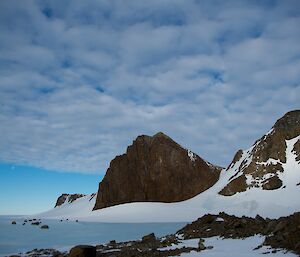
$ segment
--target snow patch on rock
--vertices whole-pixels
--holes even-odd
[[[192,151],[187,149],[187,154],[191,161],[194,162],[196,160],[196,156]]]

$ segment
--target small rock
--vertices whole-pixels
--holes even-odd
[[[110,248],[116,248],[116,244],[117,245],[115,240],[112,240],[106,245]]]
[[[200,238],[198,244],[198,248],[199,250],[203,250],[207,248],[205,246],[204,244],[204,240]]]
[[[16,225],[17,224],[16,221],[12,221],[11,224]]]
[[[146,236],[142,237],[142,241],[143,243],[147,243],[156,242],[156,237],[154,233],[150,233],[152,234],[144,235]]]
[[[43,225],[42,224],[41,229],[49,229],[49,226],[47,225]]]
[[[73,247],[70,251],[70,252],[68,256],[71,257],[96,257],[96,247],[88,245],[80,245]]]
[[[24,226],[26,223],[21,224]]]
[[[40,225],[42,223],[40,222],[32,222],[31,225]]]

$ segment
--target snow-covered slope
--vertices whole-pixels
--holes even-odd
[[[244,192],[237,193],[231,196],[223,196],[218,193],[227,185],[231,178],[235,175],[240,164],[245,158],[251,158],[247,155],[252,149],[244,151],[240,160],[227,170],[223,170],[219,180],[213,187],[191,199],[185,201],[174,203],[159,203],[143,202],[124,204],[111,207],[99,210],[92,211],[95,201],[95,197],[88,196],[80,198],[71,203],[66,203],[54,209],[35,216],[43,218],[52,218],[59,219],[63,218],[76,219],[87,221],[112,222],[164,222],[191,221],[207,213],[218,213],[222,211],[239,216],[243,215],[252,216],[259,214],[264,217],[274,218],[291,214],[300,210],[300,203],[299,199],[300,193],[300,186],[296,184],[300,183],[300,166],[299,161],[296,161],[293,149],[296,142],[300,140],[300,136],[286,141],[286,162],[282,164],[284,171],[279,175],[284,184],[280,189],[274,190],[263,190],[259,187],[253,187],[249,188]]]
[[[65,201],[62,205],[56,207],[46,212],[41,214],[35,215],[34,216],[51,218],[58,219],[64,219],[69,218],[74,220],[78,217],[85,216],[90,213],[91,213],[95,204],[95,194],[91,194],[93,195],[87,195],[83,197],[79,198],[72,202]]]

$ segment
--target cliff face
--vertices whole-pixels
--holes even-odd
[[[94,210],[99,209],[119,204],[133,202],[144,201],[167,202],[175,202],[188,199],[202,192],[215,184],[219,177],[221,168],[215,166],[206,162],[198,156],[190,151],[183,148],[167,136],[162,133],[158,133],[152,137],[144,135],[138,137],[127,149],[126,153],[112,160],[104,178],[100,183]]]
[[[86,196],[83,194],[63,194],[59,197],[58,198],[56,202],[55,207],[57,207],[65,203],[71,203],[75,201],[77,199]]]
[[[286,113],[283,117],[279,119],[268,133],[258,140],[255,143],[251,148],[245,151],[239,150],[236,154],[232,162],[226,170],[235,170],[235,175],[231,177],[226,187],[223,188],[220,192],[221,195],[229,196],[237,193],[245,191],[249,188],[254,187],[260,188],[264,190],[272,190],[288,186],[283,184],[282,179],[284,177],[285,167],[287,167],[288,157],[294,168],[300,172],[300,109]],[[295,181],[296,185],[300,181]]]

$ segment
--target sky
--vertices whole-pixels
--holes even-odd
[[[26,181],[27,198],[39,204],[41,210],[53,205],[53,197],[68,191],[83,193],[95,192],[111,160],[117,155],[122,154],[137,136],[142,134],[153,135],[160,130],[185,147],[211,162],[224,167],[229,164],[237,150],[247,148],[270,129],[276,120],[288,111],[300,108],[300,0],[272,1],[159,0],[63,1],[34,1],[0,0],[0,195],[5,195],[6,212],[0,208],[0,213],[15,213],[30,212],[29,207],[15,208],[21,200],[8,190],[6,180],[17,193],[23,190],[16,186],[13,179]],[[34,198],[42,190],[36,185],[48,179],[54,185],[47,190],[47,201]],[[35,179],[27,179],[36,175]],[[64,183],[65,189],[59,184]]]

